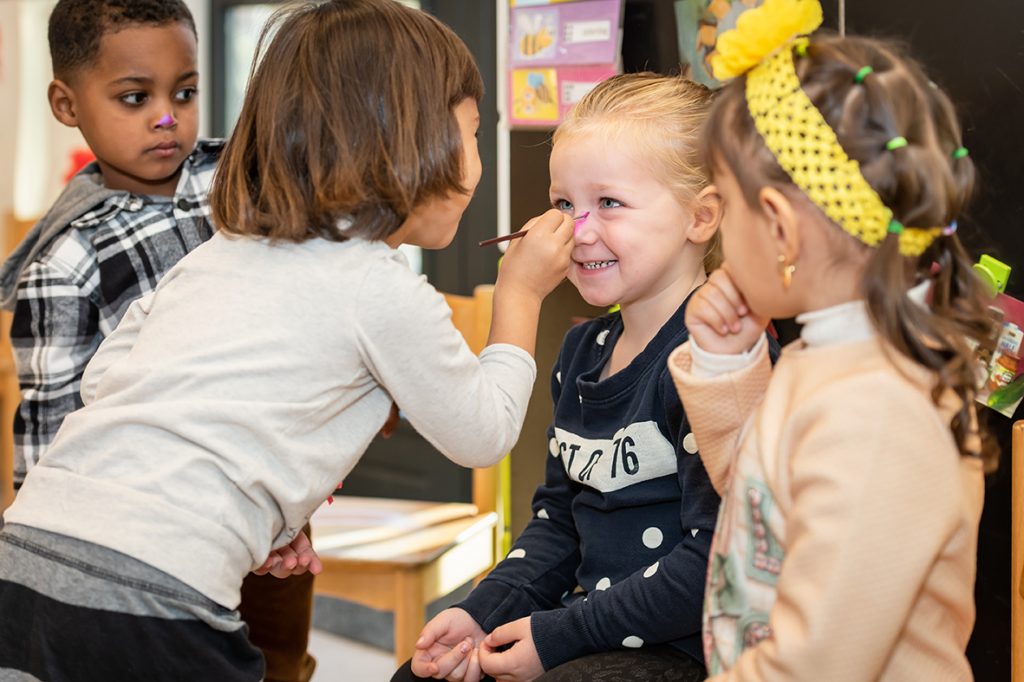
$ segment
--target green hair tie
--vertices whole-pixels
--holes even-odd
[[[887,228],[887,233],[899,235],[904,231],[904,226],[900,222],[895,219],[892,219],[889,224]]]
[[[892,151],[901,148],[905,147],[909,144],[905,137],[901,136],[897,136],[887,141],[885,146],[888,151]]]
[[[957,160],[968,156],[969,152],[966,147],[961,146],[956,149],[952,154],[952,158]]]
[[[869,74],[873,73],[873,67],[869,66],[862,66],[857,72],[853,81],[858,84],[862,84],[864,80]]]
[[[795,51],[799,57],[806,57],[807,53],[808,43],[807,41],[800,41],[796,44]]]

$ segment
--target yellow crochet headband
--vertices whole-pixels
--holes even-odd
[[[944,231],[942,227],[914,228],[902,226],[863,176],[858,161],[848,158],[835,133],[801,87],[793,59],[793,47],[807,46],[807,38],[796,38],[814,31],[822,21],[819,0],[766,0],[763,4],[740,15],[736,28],[721,34],[712,63],[716,78],[726,80],[746,72],[746,101],[756,128],[777,161],[794,183],[833,221],[850,234],[869,246],[878,246],[890,231],[899,234],[899,249],[903,255],[918,256]]]

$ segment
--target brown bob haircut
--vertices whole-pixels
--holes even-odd
[[[210,193],[214,222],[224,232],[294,242],[320,237],[338,242],[354,236],[380,241],[398,229],[413,209],[428,200],[464,191],[461,134],[452,108],[468,97],[479,101],[484,91],[480,73],[467,47],[451,30],[429,14],[404,6],[395,0],[330,0],[292,4],[274,14],[262,31],[239,119],[222,156]]]

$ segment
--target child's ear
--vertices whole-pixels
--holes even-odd
[[[68,127],[77,127],[78,125],[75,99],[73,90],[64,82],[55,78],[48,86],[48,98],[52,113],[57,120]]]
[[[719,227],[722,217],[722,199],[715,185],[709,185],[698,194],[694,203],[693,214],[693,221],[688,234],[689,240],[694,243],[703,244],[713,238]]]
[[[800,247],[800,222],[798,218],[796,208],[786,195],[774,187],[763,187],[758,194],[760,207],[768,218],[768,227],[771,239],[775,242],[779,254],[784,255],[788,263],[795,263],[799,257]]]

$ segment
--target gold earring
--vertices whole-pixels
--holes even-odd
[[[789,262],[785,255],[780,253],[778,256],[778,267],[784,290],[789,290],[792,281],[792,277],[796,269],[795,264]]]

